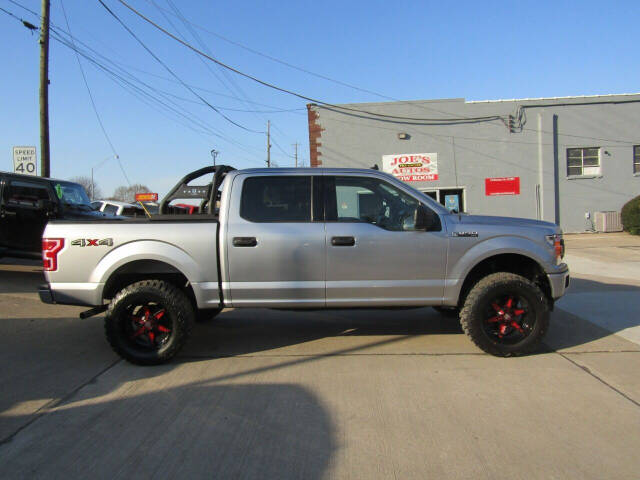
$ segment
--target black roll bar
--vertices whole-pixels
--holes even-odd
[[[217,165],[204,167],[190,173],[183,177],[170,191],[163,199],[159,208],[159,214],[167,214],[169,203],[176,199],[201,199],[200,212],[210,214],[214,213],[217,192],[224,178],[228,172],[235,170],[235,168],[227,165]],[[189,186],[188,184],[194,180],[210,173],[214,174],[212,182],[206,185],[197,185]],[[206,208],[206,212],[202,212],[203,207]]]

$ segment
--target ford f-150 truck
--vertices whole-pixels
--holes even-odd
[[[305,309],[432,307],[443,313],[458,316],[464,331],[479,348],[493,355],[510,356],[533,352],[548,328],[550,312],[556,299],[563,295],[569,283],[562,233],[556,224],[526,219],[452,214],[428,196],[382,171],[355,169],[258,169],[238,170],[225,166],[203,168],[184,177],[161,202],[160,215],[114,222],[109,220],[91,222],[51,221],[43,235],[43,259],[47,283],[39,289],[43,302],[91,306],[82,318],[105,311],[106,337],[117,354],[137,364],[158,364],[173,358],[185,342],[195,319],[212,317],[225,307]],[[171,201],[180,198],[201,199],[197,215],[165,215]],[[190,185],[193,180],[212,173],[214,178],[206,185]]]

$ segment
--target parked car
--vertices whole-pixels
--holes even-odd
[[[144,210],[141,206],[119,201],[111,200],[101,200],[90,203],[95,210],[110,216],[122,216],[131,217],[144,216],[146,215]]]
[[[146,219],[87,223],[50,222],[45,231],[44,267],[47,283],[39,289],[43,302],[92,306],[83,318],[106,310],[105,327],[108,341],[117,353],[133,363],[154,364],[169,360],[182,348],[195,318],[212,317],[225,307],[260,307],[289,309],[435,307],[439,311],[458,316],[464,331],[477,346],[493,355],[510,356],[533,352],[548,329],[551,308],[569,285],[569,269],[563,261],[564,247],[561,228],[551,223],[528,219],[454,214],[420,191],[381,171],[350,169],[254,169],[237,171],[228,166],[206,167],[186,176],[161,202],[159,215]],[[171,200],[201,197],[205,215],[165,215]],[[190,181],[213,172],[213,182],[207,186],[189,186]]]
[[[42,234],[48,221],[53,219],[64,220],[94,220],[105,217],[102,213],[96,212],[92,209],[89,199],[83,187],[79,184],[67,181],[5,172],[0,172],[0,256],[7,256],[27,258],[41,258],[42,246]]]

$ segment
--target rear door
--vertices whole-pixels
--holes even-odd
[[[233,306],[318,307],[325,305],[325,235],[324,224],[320,215],[321,204],[312,200],[318,193],[318,176],[291,173],[286,175],[236,175],[233,181],[225,242],[229,285],[224,286]]]
[[[328,307],[414,305],[438,304],[443,297],[448,241],[440,225],[432,231],[416,231],[414,227],[416,210],[421,202],[396,186],[379,178],[367,176],[328,176],[324,177],[326,185],[326,228],[327,242],[326,291]]]
[[[48,210],[40,200],[52,202],[52,193],[47,183],[13,178],[9,177],[6,182],[2,193],[3,197],[3,208],[6,246],[11,249],[36,253],[41,252],[41,238],[48,219]]]

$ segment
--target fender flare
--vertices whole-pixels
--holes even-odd
[[[190,283],[197,282],[201,276],[201,272],[197,262],[184,251],[173,245],[158,240],[143,240],[123,244],[113,249],[101,259],[91,274],[89,282],[100,283],[104,285],[119,268],[132,262],[143,260],[154,260],[168,264],[183,274]]]

